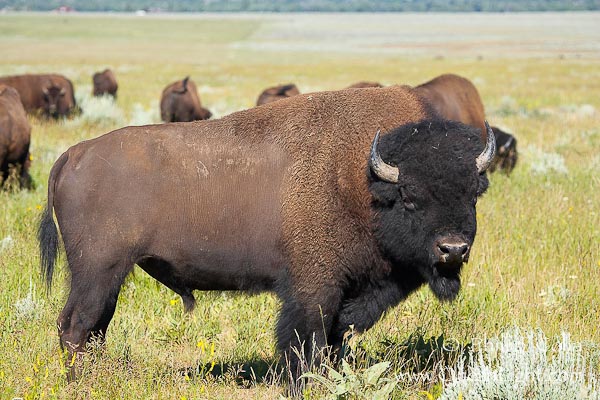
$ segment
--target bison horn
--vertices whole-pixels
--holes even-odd
[[[485,125],[487,133],[487,138],[485,147],[481,153],[476,159],[476,164],[478,173],[482,173],[487,170],[491,163],[495,155],[496,149],[496,145],[495,136],[487,121],[485,121]]]
[[[63,86],[63,89],[62,87],[59,93],[62,97],[63,96],[66,94],[66,90]]]
[[[49,94],[49,90],[48,87],[46,87],[42,88],[42,90],[43,94],[47,95]]]
[[[378,142],[379,138],[380,130],[378,130],[372,143],[369,164],[371,169],[381,180],[392,183],[398,183],[399,179],[399,171],[398,167],[391,166],[383,161],[377,149]]]

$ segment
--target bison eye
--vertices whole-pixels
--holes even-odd
[[[400,192],[403,204],[406,210],[413,211],[414,211],[416,207],[409,197],[408,197],[406,189],[402,188],[400,188]]]

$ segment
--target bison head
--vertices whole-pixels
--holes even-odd
[[[397,128],[381,139],[381,153],[378,149],[379,134],[373,141],[370,162],[370,190],[373,197],[374,227],[380,250],[385,258],[390,262],[400,285],[417,285],[426,281],[436,296],[443,300],[451,300],[457,295],[460,288],[460,273],[463,263],[467,262],[476,231],[476,202],[489,186],[485,172],[494,156],[495,149],[494,136],[488,128],[488,140],[483,152],[479,130],[457,122],[443,121],[429,122]]]
[[[69,111],[71,107],[71,100],[67,94],[67,90],[63,87],[53,86],[42,88],[44,104],[44,111],[50,116],[56,118],[61,115],[66,115]]]

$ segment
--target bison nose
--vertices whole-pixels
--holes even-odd
[[[470,247],[466,242],[462,240],[450,239],[441,240],[436,243],[435,250],[439,263],[450,264],[462,263],[468,260],[469,249]]]

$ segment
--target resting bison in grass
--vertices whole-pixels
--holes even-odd
[[[31,128],[28,121],[18,93],[13,87],[0,84],[0,187],[4,187],[10,173],[11,165],[18,170],[19,178],[19,182],[20,186],[28,189],[32,188],[32,180],[28,172],[30,161],[29,147],[30,145],[30,134]]]
[[[385,311],[426,283],[441,300],[452,300],[459,291],[461,266],[468,258],[476,231],[476,200],[488,187],[485,171],[494,155],[493,134],[484,149],[478,130],[459,123],[428,119],[436,115],[410,87],[394,86],[386,88],[324,92],[301,95],[228,115],[220,120],[124,128],[71,147],[57,159],[49,175],[48,200],[39,229],[42,266],[50,286],[59,244],[53,211],[60,229],[72,278],[69,298],[57,321],[61,341],[70,353],[81,353],[92,335],[103,337],[115,310],[120,287],[135,264],[180,295],[187,311],[194,307],[193,290],[275,291],[283,303],[277,326],[278,347],[290,360],[292,376],[297,376],[298,360],[291,348],[303,346],[305,356],[328,343],[338,349],[350,324],[359,332],[371,327]]]
[[[93,82],[93,96],[102,96],[106,94],[110,95],[116,98],[118,87],[117,81],[113,71],[109,69],[105,69],[104,71],[95,73],[92,78]]]
[[[491,127],[492,130],[495,136],[496,144],[496,155],[492,163],[489,168],[489,171],[502,170],[508,175],[512,172],[518,160],[517,143],[516,138],[512,135],[496,127]]]
[[[269,103],[301,94],[295,84],[289,84],[281,85],[268,88],[263,91],[258,98],[256,105],[258,106],[264,104]]]
[[[379,88],[384,86],[378,82],[362,81],[360,82],[358,82],[348,87],[349,88]]]
[[[73,86],[70,80],[61,75],[55,74],[29,74],[25,75],[0,77],[0,84],[3,84],[14,87],[19,93],[23,106],[28,113],[40,113],[46,116],[56,118],[60,116],[67,116],[75,109],[76,105]]]
[[[484,123],[485,117],[484,107],[478,92],[474,85],[468,79],[452,74],[445,74],[414,88],[418,93],[427,99],[430,103],[443,118],[458,121],[472,126],[479,127],[485,140],[487,130]],[[516,163],[517,157],[516,140],[513,136],[501,131],[497,128],[491,127],[496,134],[496,157],[488,171],[492,172],[499,168],[503,169],[509,175]]]
[[[213,115],[210,111],[202,107],[195,83],[187,77],[180,81],[177,81],[169,85],[163,90],[160,103],[161,119],[165,122],[186,122],[198,120],[204,120],[208,119]]]

